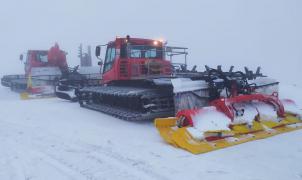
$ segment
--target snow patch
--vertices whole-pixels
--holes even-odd
[[[204,108],[198,113],[192,116],[193,125],[195,126],[188,128],[189,133],[195,138],[200,140],[204,138],[204,133],[207,131],[226,130],[230,130],[228,126],[230,124],[231,120],[224,114],[218,111],[215,107],[211,106],[211,107]]]
[[[256,84],[258,86],[262,86],[261,88],[257,88],[255,91],[258,93],[264,94],[271,95],[274,93],[279,92],[278,80],[277,82],[275,79],[264,77],[259,77],[253,80],[248,80],[248,83],[251,84]]]
[[[294,114],[298,115],[301,120],[302,118],[302,110],[298,108],[298,107],[295,103],[295,102],[290,100],[284,99],[285,100],[281,100],[281,101],[283,104],[285,111],[285,112]]]
[[[254,101],[256,102],[244,103],[237,103],[232,105],[236,109],[234,121],[229,118],[223,113],[218,111],[214,106],[206,107],[199,111],[199,113],[192,115],[193,127],[187,128],[190,134],[196,139],[200,140],[204,139],[204,133],[207,131],[226,130],[230,130],[229,127],[230,124],[239,124],[246,123],[251,126],[258,115],[262,120],[266,120],[278,122],[279,120],[276,110],[272,105],[262,102]],[[265,129],[269,130],[268,128]]]
[[[208,84],[204,81],[200,80],[196,81],[192,81],[191,79],[187,78],[176,78],[171,80],[173,87],[173,89],[174,93],[185,92],[198,90],[202,89],[206,89],[208,88]]]
[[[234,120],[234,124],[243,123],[247,123],[251,126],[253,122],[257,115],[259,115],[261,119],[266,120],[275,121],[275,122],[279,121],[278,116],[276,110],[272,105],[264,103],[265,102],[253,102],[249,103],[240,103],[234,104],[234,108],[241,114],[236,115]]]
[[[199,140],[203,140],[204,138],[204,134],[194,127],[188,127],[187,130],[194,139]]]
[[[302,123],[294,123],[296,124],[292,124],[285,126],[288,127],[293,128],[297,128],[302,127]]]
[[[259,103],[255,103],[255,107],[256,107],[259,113],[261,119],[266,120],[275,121],[275,122],[279,121],[276,109],[272,106],[272,105],[261,102],[257,102]]]
[[[220,112],[214,107],[210,107],[210,108],[205,109],[192,117],[193,123],[195,128],[203,132],[207,131],[224,130],[230,130],[228,126],[230,124],[231,120],[224,114]]]
[[[235,124],[246,123],[250,125],[252,125],[252,123],[257,115],[258,115],[258,111],[257,110],[253,105],[254,104],[248,103],[237,103],[232,106],[236,109],[238,114],[235,116],[234,121],[233,123]]]

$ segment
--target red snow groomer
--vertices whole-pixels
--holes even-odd
[[[64,72],[68,70],[68,67],[66,59],[66,53],[59,48],[58,44],[56,44],[48,50],[28,50],[26,54],[25,67],[25,75],[7,75],[1,78],[1,83],[3,86],[10,87],[14,91],[21,93],[21,97],[27,99],[27,98],[46,97],[54,95],[54,85],[57,80],[62,74]],[[20,55],[20,60],[23,60],[23,54]]]
[[[178,147],[186,149],[193,153],[201,153],[249,141],[300,128],[301,114],[292,101],[279,101],[278,96],[278,82],[262,75],[259,67],[255,73],[246,68],[244,72],[235,71],[233,66],[227,71],[223,71],[220,65],[216,69],[212,69],[207,66],[205,71],[199,73],[194,65],[190,70],[187,64],[187,48],[167,46],[165,42],[149,39],[134,38],[128,37],[119,37],[105,45],[96,47],[96,56],[102,60],[99,64],[103,65],[101,86],[78,88],[75,93],[81,106],[87,108],[105,113],[121,119],[133,121],[155,120],[155,124],[161,135],[166,141]],[[176,63],[177,55],[184,55],[184,63]],[[106,47],[104,60],[100,58],[101,50],[104,46]]]
[[[259,69],[254,73],[246,68],[245,73],[239,72],[233,72],[233,67],[227,72],[223,72],[220,66],[215,71],[207,67],[205,72],[197,72],[195,65],[189,71],[187,63],[187,48],[166,46],[164,42],[157,40],[128,37],[119,37],[105,45],[97,46],[96,51],[96,56],[100,59],[101,51],[101,47],[106,47],[104,58],[99,64],[103,65],[101,86],[93,87],[86,87],[78,89],[76,93],[81,106],[106,113],[122,119],[135,121],[148,120],[160,117],[166,117],[173,116],[180,110],[188,108],[199,107],[207,105],[209,101],[219,98],[222,90],[223,83],[217,82],[223,80],[217,77],[237,79],[237,84],[231,80],[225,79],[228,89],[234,89],[226,93],[238,94],[242,93],[247,94],[255,90],[267,89],[271,86],[279,84],[276,81],[264,78]],[[185,63],[176,63],[176,56],[183,55]],[[187,91],[193,93],[176,93],[179,91]],[[186,99],[193,99],[188,103],[184,105]],[[244,86],[237,88],[234,86]],[[198,90],[201,88],[205,90]]]

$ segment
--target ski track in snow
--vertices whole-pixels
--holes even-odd
[[[157,179],[161,180],[172,179],[233,179],[260,180],[273,179],[285,179],[302,180],[302,170],[300,166],[302,158],[302,144],[298,143],[302,136],[302,132],[298,131],[258,141],[251,142],[221,150],[199,155],[193,155],[183,150],[168,145],[162,140],[151,122],[145,123],[136,123],[123,121],[103,114],[82,108],[78,104],[56,99],[47,99],[24,101],[19,100],[18,95],[1,86],[0,94],[0,180],[48,180],[52,179],[65,180],[73,179],[78,180],[121,179],[125,180],[140,179]],[[299,95],[301,91],[294,92],[291,88],[291,96]],[[286,87],[282,89],[290,89]]]

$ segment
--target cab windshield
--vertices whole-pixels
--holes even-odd
[[[130,45],[128,51],[128,57],[133,58],[145,58],[158,59],[162,59],[163,53],[163,51],[161,47],[159,47],[148,45]]]

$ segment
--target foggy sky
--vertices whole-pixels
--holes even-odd
[[[189,63],[196,64],[202,69],[205,64],[212,66],[222,64],[226,66],[233,65],[237,67],[248,66],[255,69],[260,64],[265,74],[285,82],[302,84],[300,72],[302,67],[302,0],[189,0],[183,1],[173,0],[154,0],[150,1],[138,0],[117,0],[113,1],[91,0],[13,0],[6,1],[1,0],[0,15],[0,46],[1,50],[0,75],[19,73],[23,73],[23,64],[18,60],[19,54],[29,49],[49,49],[55,42],[59,43],[60,47],[69,53],[67,58],[70,65],[80,64],[77,55],[77,49],[80,43],[93,45],[104,44],[118,36],[125,36],[129,33],[132,37],[155,38],[164,38],[170,45],[189,47]],[[98,63],[95,58],[94,64]]]

